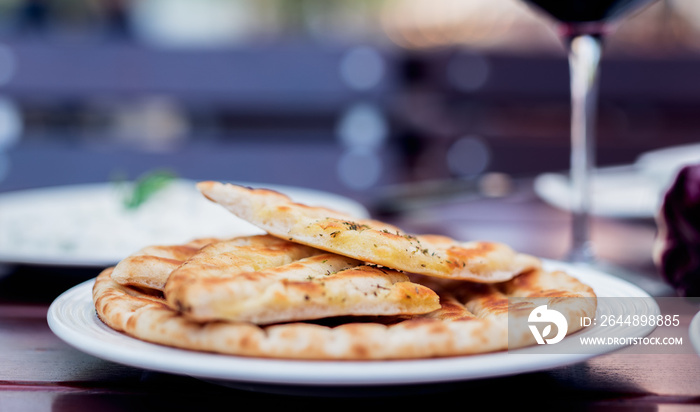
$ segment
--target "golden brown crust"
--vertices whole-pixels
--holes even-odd
[[[93,290],[93,297],[98,315],[107,325],[130,336],[151,342],[185,349],[245,356],[324,360],[370,360],[424,358],[477,354],[505,350],[510,348],[534,344],[532,336],[528,330],[520,331],[509,339],[508,314],[503,312],[503,299],[523,295],[550,296],[546,301],[569,318],[572,333],[581,327],[571,317],[584,315],[592,316],[596,310],[595,295],[589,287],[565,273],[536,270],[520,275],[521,281],[512,281],[497,285],[489,285],[416,276],[413,281],[424,279],[439,292],[442,303],[441,308],[428,314],[405,317],[345,319],[336,326],[325,326],[317,323],[295,322],[261,326],[246,322],[221,321],[203,322],[192,321],[169,307],[163,299],[126,286],[119,285],[110,278],[111,267],[97,277]],[[522,317],[533,310],[534,303],[525,299],[519,306]],[[593,298],[577,300],[575,305],[556,297],[563,291],[570,296]]]
[[[209,199],[221,205],[237,216],[259,227],[271,235],[360,260],[407,272],[439,277],[459,279],[485,283],[506,281],[519,273],[542,266],[540,260],[532,256],[514,251],[505,244],[493,242],[459,242],[447,237],[428,235],[414,236],[403,232],[392,225],[372,219],[358,219],[336,211],[296,203],[283,194],[263,189],[253,189],[235,185],[208,181],[198,183],[199,190]]]
[[[532,333],[525,327],[508,328],[509,320],[522,320],[544,303],[562,313],[569,322],[569,334],[581,328],[578,316],[593,316],[597,307],[594,290],[563,271],[544,271],[538,259],[495,242],[458,242],[445,236],[431,235],[411,236],[384,222],[367,219],[359,220],[332,210],[293,203],[288,197],[272,191],[206,182],[198,185],[204,194],[269,233],[264,235],[244,236],[226,240],[202,239],[180,246],[155,246],[143,249],[98,276],[93,287],[93,298],[98,317],[111,328],[141,340],[186,349],[234,355],[294,359],[349,360],[409,359],[479,354],[535,344]]]
[[[209,244],[221,240],[214,238],[202,238],[193,240],[183,245],[160,245],[148,246],[125,258],[117,264],[112,274],[112,278],[118,283],[125,285],[145,287],[162,291],[170,273],[186,260],[195,254],[203,247]]]
[[[252,273],[265,269],[291,263],[299,259],[321,253],[320,250],[286,241],[269,235],[240,236],[224,241],[211,243],[190,257],[186,262],[173,270],[168,277],[164,290],[165,295],[169,297],[169,303],[174,307],[185,307],[188,300],[185,296],[193,290],[193,283],[199,279],[204,283],[216,278],[225,278],[239,275],[243,273]]]
[[[259,235],[253,244],[242,245],[240,239],[210,244],[173,271],[165,287],[165,295],[170,306],[189,318],[197,321],[220,320],[246,321],[263,324],[349,315],[401,315],[431,312],[439,307],[438,297],[432,290],[410,282],[408,276],[400,272],[366,265],[359,261],[269,236]]]

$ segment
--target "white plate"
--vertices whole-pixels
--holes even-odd
[[[388,361],[302,361],[250,358],[197,352],[157,345],[132,338],[108,328],[96,316],[91,296],[92,281],[88,281],[67,291],[55,300],[48,310],[48,323],[53,332],[67,343],[82,351],[103,359],[135,367],[176,374],[180,374],[240,387],[260,385],[281,385],[299,390],[304,387],[337,388],[442,383],[515,374],[546,369],[579,362],[591,357],[616,350],[622,346],[601,346],[591,353],[561,354],[533,354],[530,348],[489,354],[435,359]],[[546,268],[562,268],[593,287],[599,297],[636,297],[649,298],[647,305],[624,307],[625,299],[613,299],[619,307],[612,307],[608,300],[599,304],[598,315],[626,312],[641,315],[658,315],[660,311],[654,300],[638,287],[607,274],[558,262],[545,261]],[[576,333],[580,335],[600,336],[606,332],[594,326]],[[654,326],[645,326],[634,329],[635,336],[642,337],[652,333]]]
[[[679,171],[685,166],[700,163],[700,144],[694,143],[690,144],[671,146],[643,153],[635,160],[635,165],[642,174],[651,179],[660,187],[666,188],[672,184]]]
[[[0,262],[94,267],[112,265],[145,245],[181,243],[197,237],[228,236],[262,233],[260,229],[236,217],[220,206],[206,199],[195,188],[195,182],[182,180],[162,190],[134,211],[127,211],[120,205],[123,194],[115,184],[89,184],[36,189],[0,194]],[[324,206],[347,212],[357,217],[368,217],[368,210],[357,202],[339,195],[304,188],[243,182],[246,186],[270,188],[288,194],[293,200],[312,205]]]
[[[663,196],[672,183],[683,166],[700,163],[700,144],[694,143],[667,147],[643,153],[636,158],[633,164],[599,168],[594,171],[591,181],[592,214],[601,216],[623,218],[654,218],[663,200]],[[566,210],[570,210],[570,187],[568,174],[547,173],[535,178],[535,191],[544,200],[554,206]]]
[[[625,218],[654,218],[661,203],[663,193],[662,188],[656,180],[645,174],[639,172],[635,167],[627,166],[604,168],[596,170],[591,179],[591,214],[599,216]],[[536,177],[534,184],[534,189],[538,196],[551,205],[564,210],[571,210],[571,188],[568,175],[556,173],[547,173]]]
[[[694,348],[699,355],[700,353],[700,312],[698,312],[691,321],[689,329],[689,334],[691,342]]]

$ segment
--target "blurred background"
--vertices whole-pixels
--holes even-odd
[[[224,179],[296,185],[342,193],[363,200],[401,184],[439,181],[490,182],[495,193],[509,179],[569,168],[569,109],[568,60],[551,24],[514,0],[1,0],[0,5],[0,146],[5,154],[0,167],[0,191],[59,184],[105,181],[124,170],[134,175],[155,167],[169,167],[183,177],[195,179]],[[700,126],[700,2],[693,0],[664,0],[623,21],[607,42],[602,71],[598,125],[597,164],[612,165],[633,162],[640,153],[660,147],[695,142]]]

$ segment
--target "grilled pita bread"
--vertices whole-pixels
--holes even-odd
[[[315,322],[293,322],[262,326],[248,322],[230,321],[196,322],[170,307],[162,296],[143,289],[117,284],[111,277],[114,268],[108,268],[98,276],[93,287],[93,297],[98,317],[110,327],[127,335],[153,343],[192,350],[244,356],[296,359],[331,360],[360,360],[407,359],[467,355],[505,350],[536,343],[528,329],[517,330],[509,336],[508,321],[508,298],[521,295],[526,301],[519,303],[516,315],[525,316],[543,299],[567,318],[570,326],[568,334],[580,328],[577,316],[593,316],[596,310],[595,295],[591,288],[563,272],[549,272],[537,269],[522,274],[510,281],[497,284],[487,284],[418,277],[430,283],[440,295],[441,308],[428,314],[396,317],[333,318]],[[593,299],[567,300],[563,297],[584,297]]]
[[[459,242],[448,237],[427,235],[415,236],[403,232],[392,225],[372,219],[358,219],[335,210],[296,203],[284,194],[265,189],[253,189],[237,185],[206,181],[198,183],[197,187],[206,197],[222,206],[237,216],[262,229],[271,235],[348,257],[398,270],[425,275],[487,283],[507,281],[522,272],[542,266],[540,260],[530,255],[519,253],[503,243],[478,241]]]
[[[183,245],[157,245],[145,247],[120,261],[113,270],[112,279],[123,285],[135,286],[163,291],[166,282],[171,272],[206,245],[220,240],[213,238],[203,238],[194,240]]]
[[[167,282],[172,272],[206,246],[212,245],[207,251],[218,250],[222,255],[227,251],[234,250],[238,252],[235,264],[242,270],[250,271],[291,262],[295,258],[305,257],[322,251],[301,245],[296,245],[278,238],[267,235],[250,235],[237,237],[225,240],[214,238],[207,238],[195,239],[183,245],[161,245],[147,246],[117,263],[111,277],[120,284],[164,291]],[[235,257],[230,255],[225,258],[231,259]]]
[[[369,265],[354,259],[326,252],[266,235],[239,238],[210,244],[191,257],[171,273],[164,289],[168,304],[190,319],[198,321],[223,320],[245,321],[264,324],[350,315],[398,315],[427,313],[440,307],[438,296],[429,288],[410,282],[407,274]]]

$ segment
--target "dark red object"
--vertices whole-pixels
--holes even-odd
[[[657,219],[658,227],[658,233],[656,241],[655,262],[662,275],[677,291],[681,296],[700,296],[700,164],[685,166],[681,169],[676,178],[665,194]]]

